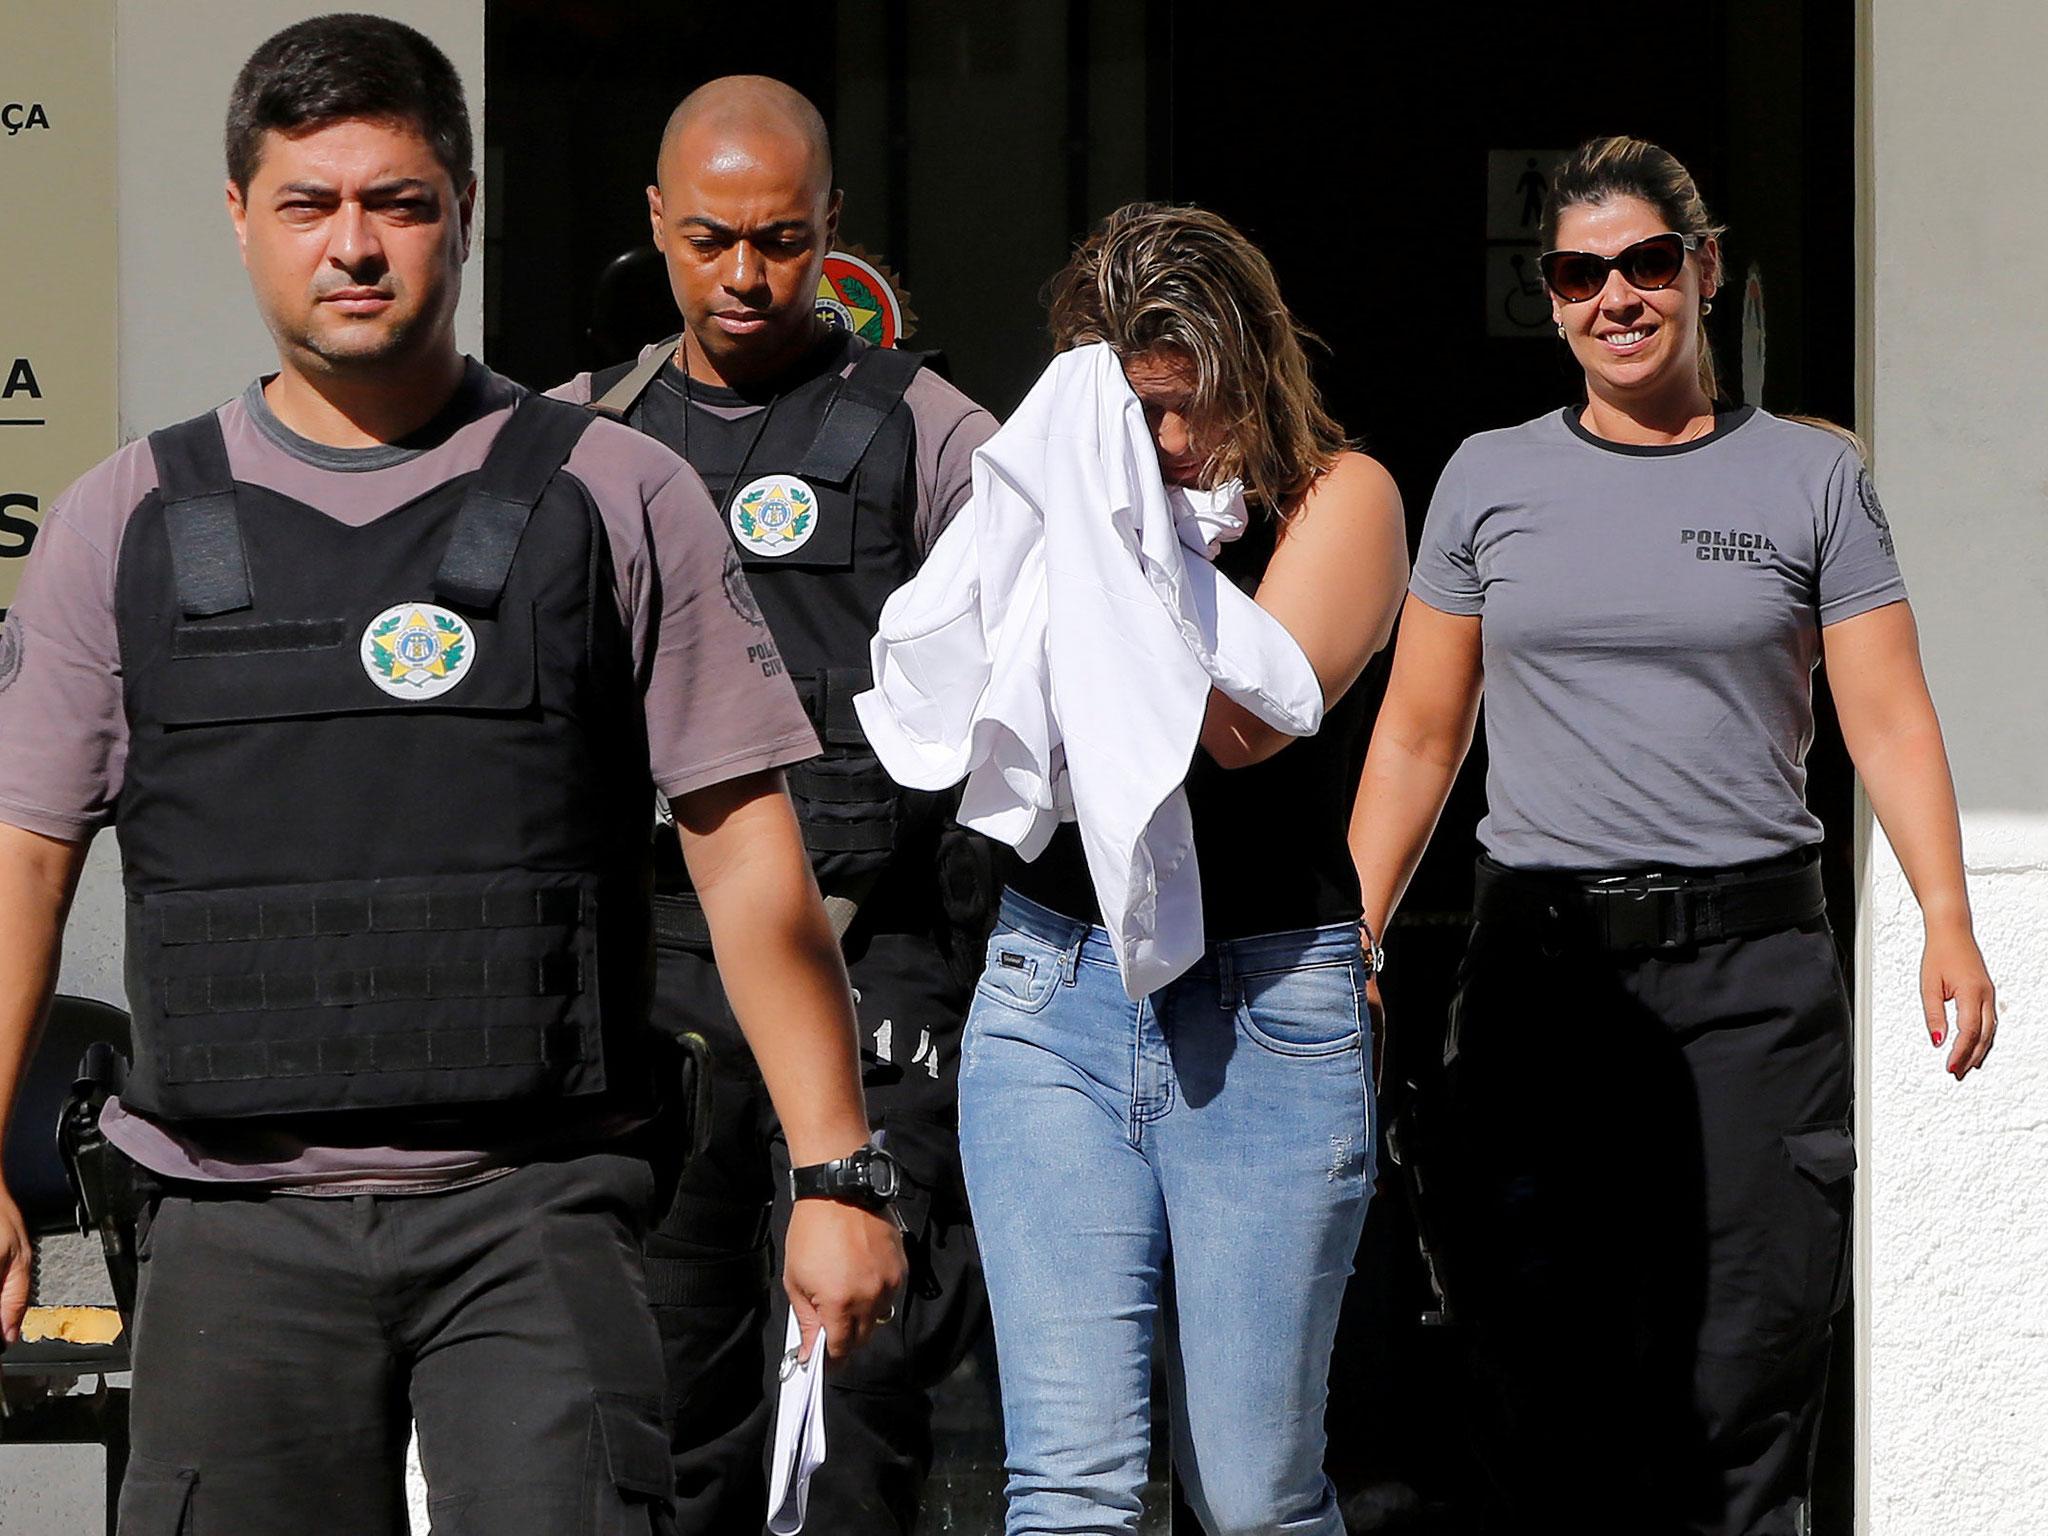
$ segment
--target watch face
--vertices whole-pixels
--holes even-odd
[[[828,1163],[790,1170],[790,1187],[793,1198],[823,1198],[847,1200],[860,1205],[883,1205],[897,1197],[901,1184],[900,1166],[890,1154],[879,1148],[868,1148]]]
[[[886,1199],[893,1199],[900,1191],[900,1167],[891,1154],[879,1153],[871,1160],[870,1169],[871,1184],[876,1194]]]

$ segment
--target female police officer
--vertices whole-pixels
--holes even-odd
[[[1825,659],[1848,748],[1924,911],[1927,1024],[1935,1045],[1948,1039],[1943,1000],[1957,1005],[1948,1068],[1958,1079],[1983,1061],[1994,1034],[1993,990],[1971,930],[1952,784],[1887,526],[1861,457],[1844,436],[1748,409],[1719,409],[1702,319],[1719,281],[1718,230],[1684,167],[1655,145],[1618,137],[1588,142],[1559,169],[1544,217],[1544,270],[1559,331],[1585,373],[1586,403],[1467,440],[1447,466],[1429,510],[1387,698],[1364,770],[1353,833],[1368,923],[1381,933],[1412,873],[1469,744],[1484,683],[1490,760],[1473,930],[1450,1019],[1437,1220],[1451,1297],[1469,1324],[1481,1388],[1480,1433],[1512,1530],[1802,1532],[1831,1318],[1845,1291],[1852,1147],[1849,1009],[1819,890],[1817,820],[1803,803],[1815,661]]]

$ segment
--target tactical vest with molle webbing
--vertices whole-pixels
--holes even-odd
[[[816,374],[746,416],[732,420],[691,404],[669,360],[678,338],[669,338],[637,364],[620,365],[593,375],[591,404],[663,442],[693,465],[718,508],[778,653],[821,738],[823,755],[785,772],[821,891],[841,928],[922,821],[936,837],[937,815],[895,785],[872,752],[852,708],[852,699],[870,686],[869,647],[885,599],[917,569],[914,419],[904,397],[927,355],[871,346],[843,373],[851,337],[826,354]],[[664,937],[683,944],[709,943],[670,835],[657,837],[663,895],[656,918]],[[789,505],[793,481],[798,512],[815,520],[798,539],[775,540],[765,515],[747,509],[746,498],[756,489]]]
[[[648,1093],[649,878],[644,814],[650,792],[645,723],[600,514],[583,486],[560,470],[592,416],[556,401],[527,396],[511,413],[481,466],[357,527],[267,488],[234,481],[215,414],[151,436],[161,484],[135,511],[120,551],[114,588],[130,749],[115,811],[127,893],[127,976],[137,1055],[123,1098],[139,1110],[170,1119],[570,1100],[638,1105]]]

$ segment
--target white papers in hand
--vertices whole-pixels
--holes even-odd
[[[795,1536],[803,1527],[810,1479],[826,1457],[823,1395],[826,1342],[821,1330],[808,1361],[800,1361],[801,1325],[792,1308],[781,1367],[767,1523],[771,1536]]]

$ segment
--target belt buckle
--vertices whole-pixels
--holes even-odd
[[[1609,948],[1661,950],[1680,947],[1691,941],[1693,896],[1686,884],[1656,875],[1619,877],[1594,885],[1602,896],[1603,931]],[[1659,898],[1671,898],[1668,907]]]

